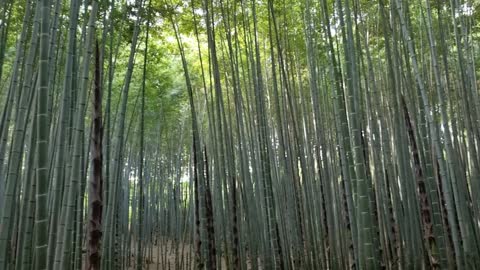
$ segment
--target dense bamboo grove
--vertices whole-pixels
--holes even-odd
[[[362,269],[480,269],[480,67],[480,4],[473,0],[195,0],[187,1],[165,0],[0,0],[0,269],[54,269]]]

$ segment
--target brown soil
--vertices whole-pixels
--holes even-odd
[[[194,255],[193,246],[189,244],[174,244],[173,241],[167,240],[158,241],[157,245],[149,246],[147,248],[147,256],[144,261],[144,265],[143,269],[154,270],[173,270],[194,269]],[[128,269],[131,270],[135,270],[136,257],[132,253],[130,260],[131,264]],[[225,259],[222,257],[222,269],[227,269]],[[182,249],[183,251],[183,257],[182,254]]]
[[[144,261],[143,269],[148,270],[191,270],[195,269],[194,252],[194,246],[188,243],[184,244],[181,243],[177,244],[170,240],[157,241],[157,245],[147,246],[147,255]],[[134,244],[132,246],[132,254],[130,260],[130,266],[126,269],[131,270],[136,270],[135,265],[136,261]],[[227,266],[226,259],[222,256],[221,263],[221,269],[228,269]],[[247,270],[259,270],[263,269],[260,265],[260,269],[252,269],[250,260],[248,259],[246,263],[247,265]],[[217,269],[220,269],[217,262]],[[182,254],[182,249],[183,251],[183,257]]]

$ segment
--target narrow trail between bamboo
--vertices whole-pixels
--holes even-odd
[[[143,264],[143,269],[150,270],[174,270],[195,269],[194,246],[189,243],[176,243],[171,240],[159,240],[146,247]],[[131,249],[132,251],[129,259],[125,261],[128,270],[136,270],[136,261],[135,252],[136,248],[135,244],[132,244]],[[217,269],[227,269],[227,260],[223,255],[221,258],[221,268],[217,258]],[[250,260],[247,260],[246,265],[246,270],[259,270],[263,269],[262,267],[255,269],[252,268]],[[261,265],[260,261],[258,265]]]
[[[143,263],[144,263],[143,269],[154,270],[159,270],[194,269],[195,264],[194,257],[194,248],[192,244],[186,243],[176,243],[171,240],[159,240],[156,245],[155,243],[146,247],[145,255]],[[136,268],[135,261],[136,263],[135,252],[136,247],[133,243],[131,256],[127,262],[129,270],[135,270]],[[226,259],[222,257],[221,262],[221,269],[227,269]]]

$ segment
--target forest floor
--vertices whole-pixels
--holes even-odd
[[[192,245],[187,243],[174,244],[174,242],[170,240],[157,241],[157,245],[148,246],[146,253],[147,255],[144,261],[144,265],[143,269],[152,270],[173,270],[194,269],[194,250]],[[126,269],[131,270],[135,270],[135,258],[132,254],[130,266]],[[222,265],[221,269],[227,269],[225,258],[222,258]],[[132,247],[132,251],[134,251],[136,247]]]
[[[143,269],[148,270],[179,270],[194,269],[195,262],[194,259],[194,248],[192,244],[186,243],[180,243],[176,244],[170,240],[159,240],[157,243],[147,247],[146,256],[144,263]],[[136,270],[135,265],[136,259],[134,255],[135,253],[135,245],[132,245],[132,254],[130,260],[130,264],[127,269],[130,270]],[[226,258],[222,256],[220,269],[228,269],[227,266]],[[248,259],[246,263],[246,268],[249,270],[253,270],[251,263]],[[261,266],[257,269],[264,269]]]

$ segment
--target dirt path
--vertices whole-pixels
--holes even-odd
[[[166,241],[164,240],[151,247],[149,245],[147,248],[147,257],[144,263],[144,269],[153,270],[167,270],[194,269],[194,254],[192,245],[188,244],[180,244],[176,245],[171,241]],[[130,270],[135,270],[135,258],[132,254],[131,261],[131,265],[127,268]],[[222,269],[227,269],[225,259],[222,259]],[[181,255],[183,250],[183,256]],[[174,266],[178,265],[178,267]]]

